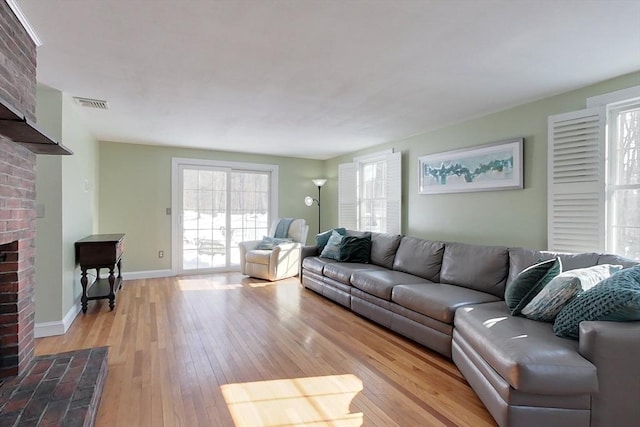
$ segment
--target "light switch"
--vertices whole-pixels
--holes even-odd
[[[45,216],[45,205],[42,203],[36,203],[35,208],[36,218],[44,218]]]

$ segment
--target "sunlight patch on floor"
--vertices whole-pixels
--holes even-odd
[[[363,425],[363,413],[351,413],[349,407],[352,400],[363,388],[362,380],[352,374],[338,375],[252,382],[222,385],[221,389],[236,426],[260,426],[264,427],[287,426],[335,426],[354,427]]]
[[[221,281],[217,281],[210,278],[192,278],[194,279],[188,278],[190,279],[181,279],[177,280],[178,285],[181,291],[188,291],[211,290],[230,290],[239,289],[243,287],[243,285],[239,283],[226,283]]]

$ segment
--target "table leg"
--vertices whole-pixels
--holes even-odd
[[[109,305],[111,312],[114,308],[115,304],[115,294],[114,289],[115,279],[114,270],[114,266],[109,267],[109,275],[108,279],[110,287],[110,292],[108,296],[109,300]]]
[[[83,267],[81,268],[82,276],[81,274],[82,293],[81,300],[82,308],[82,312],[86,314],[87,308],[87,301],[88,303],[87,294],[87,286],[88,282],[87,275],[87,269]]]
[[[119,288],[117,288],[121,290],[123,281],[122,282],[121,265],[121,257],[117,262],[118,276],[117,276],[119,280]]]

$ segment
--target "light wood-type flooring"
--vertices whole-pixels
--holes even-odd
[[[274,282],[251,279],[235,273],[126,281],[117,296],[116,309],[110,313],[106,300],[90,302],[87,314],[80,314],[64,336],[37,339],[36,354],[41,355],[99,346],[109,346],[108,375],[96,422],[97,426],[459,426],[495,426],[493,420],[451,361],[377,325],[302,287],[297,278]]]

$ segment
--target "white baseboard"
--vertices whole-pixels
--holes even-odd
[[[35,338],[40,338],[44,337],[61,335],[65,334],[81,310],[81,304],[79,299],[78,299],[61,321],[55,321],[36,323],[34,326],[34,334]],[[176,275],[172,270],[165,270],[140,271],[136,272],[123,272],[123,280],[147,279],[166,277],[171,277]]]
[[[39,338],[51,336],[61,335],[65,334],[81,310],[81,305],[79,301],[77,301],[70,309],[61,321],[56,321],[36,323],[34,326],[34,334],[35,338]]]
[[[176,275],[172,270],[168,269],[164,270],[152,270],[148,271],[126,272],[123,273],[123,280],[149,279],[156,278],[168,277],[172,277]]]

